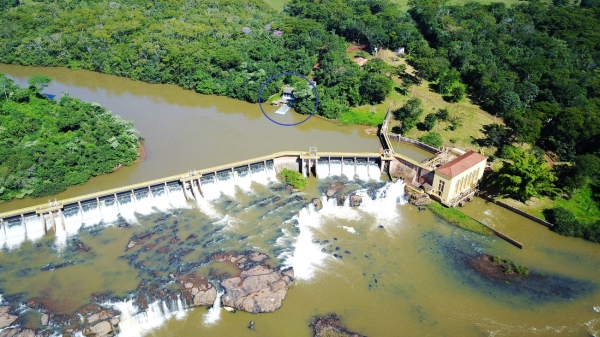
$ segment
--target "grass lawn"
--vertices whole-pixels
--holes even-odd
[[[499,199],[503,202],[543,219],[544,219],[543,210],[556,207],[562,207],[570,211],[583,223],[592,223],[600,220],[600,207],[597,201],[598,187],[593,185],[588,186],[577,190],[574,196],[569,200],[559,197],[554,200],[548,197],[538,198],[533,198],[525,203],[520,202],[512,199]]]
[[[264,0],[265,2],[266,3],[278,11],[282,11],[284,7],[284,5],[291,1],[289,0]]]

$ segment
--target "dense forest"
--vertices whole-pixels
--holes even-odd
[[[317,113],[328,118],[338,118],[357,105],[381,103],[394,87],[392,75],[400,77],[406,86],[426,79],[435,91],[451,101],[458,101],[465,95],[505,123],[484,126],[485,138],[473,140],[481,145],[500,149],[491,158],[500,157],[504,164],[492,177],[499,195],[523,201],[542,195],[570,197],[580,190],[596,186],[600,164],[597,148],[600,142],[600,29],[600,2],[596,0],[569,1],[555,0],[550,4],[534,0],[508,7],[501,3],[452,5],[443,0],[410,0],[408,13],[389,0],[290,0],[282,13],[276,13],[260,0],[164,1],[127,0],[118,2],[74,0],[67,2],[40,0],[25,4],[10,0],[0,2],[0,62],[30,65],[82,68],[153,83],[170,83],[205,94],[217,94],[256,103],[261,84],[276,73],[293,71],[312,78],[317,84],[320,104]],[[401,66],[396,69],[375,58],[361,68],[347,56],[348,43],[365,45],[367,53],[379,48],[394,49],[405,46],[407,62],[415,68],[417,76],[408,75]],[[314,106],[314,92],[308,87],[296,90],[295,110],[309,114]],[[412,99],[413,106],[400,108],[395,114],[407,129],[419,120],[420,112]],[[293,82],[291,78],[279,77],[266,87],[264,97],[273,94],[284,84]],[[443,119],[441,113],[427,115],[425,126],[434,125],[436,118]],[[422,140],[439,145],[439,136]],[[552,168],[546,162],[548,157],[559,163]],[[589,226],[581,218],[577,226]],[[594,235],[580,234],[591,239]]]
[[[122,120],[119,116],[114,116],[104,108],[94,103],[86,103],[66,95],[57,102],[41,94],[41,90],[50,83],[50,79],[44,76],[33,76],[29,81],[29,88],[20,88],[4,75],[0,73],[0,200],[9,200],[29,196],[38,197],[55,194],[65,190],[67,186],[81,184],[88,180],[93,176],[111,172],[119,165],[131,165],[138,156],[138,135],[131,122]]]
[[[170,83],[205,94],[221,95],[256,103],[260,87],[270,77],[278,73],[291,71],[309,76],[315,67],[314,78],[317,82],[320,102],[318,114],[334,119],[354,105],[381,102],[392,88],[391,79],[378,73],[363,70],[345,55],[346,45],[344,39],[327,31],[322,25],[311,20],[301,20],[276,12],[260,0],[178,1],[153,1],[130,0],[121,2],[95,1],[43,1],[15,7],[0,13],[0,62],[45,66],[65,66],[76,69],[80,68],[126,77],[151,83]],[[293,79],[280,77],[269,83],[262,95],[266,97],[278,91],[284,81],[289,82]],[[310,114],[315,103],[312,99],[310,111],[298,110]]]

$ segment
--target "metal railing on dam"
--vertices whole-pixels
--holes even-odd
[[[265,164],[269,161],[273,161],[279,158],[290,157],[296,157],[297,162],[314,161],[316,165],[316,160],[322,157],[359,158],[377,158],[381,160],[385,160],[383,154],[372,152],[318,152],[314,151],[283,151],[264,156],[249,159],[217,166],[152,180],[87,194],[43,204],[0,213],[0,223],[5,219],[32,213],[40,214],[42,216],[47,213],[52,213],[56,211],[60,211],[65,205],[76,204],[87,200],[91,200],[142,189],[146,189],[153,186],[162,185],[175,182],[184,184],[184,193],[186,193],[186,183],[200,179],[203,175],[212,174],[241,167],[248,166],[259,163]],[[302,169],[305,166],[298,165],[298,169]]]

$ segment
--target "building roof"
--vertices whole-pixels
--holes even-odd
[[[292,94],[294,92],[294,88],[290,87],[286,87],[283,89],[283,93],[286,94]]]
[[[473,151],[469,151],[461,156],[447,163],[436,169],[436,171],[450,177],[454,177],[458,175],[488,158],[478,153]]]

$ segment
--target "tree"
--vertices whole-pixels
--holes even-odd
[[[511,91],[508,91],[502,94],[501,94],[496,103],[497,113],[502,116],[513,109],[521,108],[521,103],[520,98],[517,94]]]
[[[15,84],[13,80],[9,78],[4,74],[0,74],[0,89],[2,94],[6,100],[16,91],[20,88]]]
[[[427,115],[424,120],[424,124],[425,130],[430,131],[433,129],[437,120],[437,117],[435,113],[431,113]]]
[[[40,92],[50,84],[52,80],[49,77],[41,75],[34,75],[28,80],[29,88],[35,91],[36,92]]]
[[[393,83],[391,79],[384,75],[376,73],[370,72],[364,75],[360,84],[359,90],[360,94],[365,101],[372,105],[377,104],[383,102],[392,89]]]
[[[448,119],[450,114],[448,109],[446,108],[441,108],[438,110],[437,117],[437,118],[443,121],[449,120]]]
[[[419,138],[419,141],[437,148],[441,147],[443,145],[443,141],[441,136],[439,133],[433,132],[429,132]]]
[[[517,152],[511,162],[505,162],[501,168],[490,176],[490,184],[499,188],[500,195],[513,198],[525,202],[534,196],[549,195],[554,195],[558,192],[554,184],[556,177],[552,169],[543,158],[539,158],[519,148],[515,148]]]
[[[480,145],[488,147],[495,147],[499,148],[510,141],[509,130],[505,126],[498,124],[494,123],[494,124],[485,125],[482,127],[482,131],[486,137],[480,141]]]
[[[515,140],[521,143],[521,147],[526,142],[530,144],[534,144],[540,136],[542,125],[539,115],[532,109],[525,108],[525,109],[512,110],[507,113],[504,120],[506,124],[510,129]]]
[[[465,92],[465,88],[460,85],[453,87],[450,91],[451,96],[450,100],[453,102],[459,102],[463,97],[464,99]]]
[[[415,127],[423,111],[422,106],[422,101],[418,98],[411,98],[399,109],[394,112],[396,119],[402,122],[402,129],[403,133],[407,132],[414,127]]]

